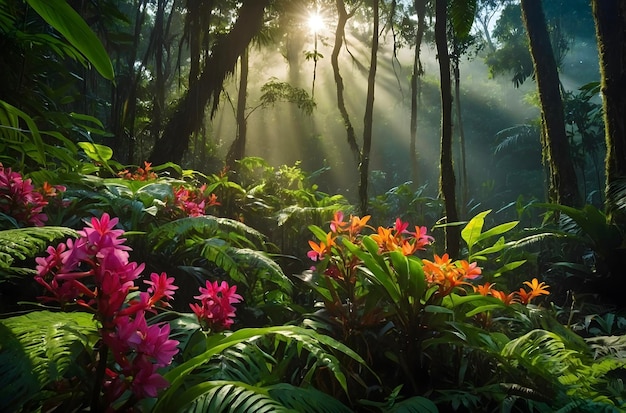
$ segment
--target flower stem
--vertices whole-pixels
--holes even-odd
[[[96,369],[96,376],[95,380],[92,394],[91,407],[92,412],[96,413],[101,411],[100,406],[100,394],[102,387],[103,382],[106,369],[108,353],[108,346],[101,342],[100,346],[98,350],[98,363]]]

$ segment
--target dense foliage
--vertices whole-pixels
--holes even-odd
[[[217,1],[204,8],[193,2],[120,2],[93,2],[76,10],[63,0],[0,0],[0,40],[11,58],[2,62],[0,113],[0,411],[183,412],[569,412],[618,412],[626,410],[626,314],[622,301],[625,236],[623,179],[612,181],[602,190],[602,108],[594,101],[599,85],[591,82],[576,93],[563,93],[569,143],[587,203],[581,206],[538,201],[537,192],[511,187],[516,197],[495,199],[493,182],[471,196],[468,186],[461,219],[450,223],[445,200],[408,180],[365,198],[371,214],[358,213],[354,199],[322,191],[317,183],[330,166],[308,173],[301,161],[277,167],[260,157],[235,156],[223,163],[200,138],[182,148],[193,159],[155,164],[144,160],[149,148],[175,131],[176,122],[165,125],[165,90],[173,86],[167,49],[172,21],[185,21],[178,61],[188,54],[188,88],[179,101],[189,103],[198,84],[215,115],[226,77],[240,60],[240,91],[247,92],[243,63],[256,26],[276,30],[293,19],[297,1]],[[450,24],[437,32],[456,49],[469,41],[473,14],[502,6],[498,38],[516,50],[526,47],[510,34],[521,29],[514,3],[452,1],[448,8],[425,1],[422,12],[449,12]],[[498,163],[506,163],[507,180],[516,181],[515,161],[521,154],[542,157],[531,138],[547,139],[540,123],[503,128],[495,137]],[[310,115],[317,105],[305,90],[274,79],[264,85],[260,105],[252,109],[237,101],[238,143],[244,146],[247,115],[282,101],[293,103]],[[405,2],[376,2],[380,9],[345,0],[345,18],[384,17],[394,29],[411,34],[414,27]],[[80,72],[94,77],[92,69],[129,89],[115,87],[111,102],[99,101],[96,80],[91,94],[83,97],[74,80]],[[180,120],[186,109],[172,94],[173,118]],[[364,184],[387,182],[383,172],[366,174]],[[547,14],[553,35],[560,26],[550,7]],[[107,51],[85,21],[101,29]],[[153,20],[154,30],[146,36],[143,20]],[[451,232],[458,234],[459,245],[449,246]],[[317,50],[308,53],[316,62],[324,56]],[[124,36],[134,23],[135,37]]]

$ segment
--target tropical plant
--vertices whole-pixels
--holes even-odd
[[[447,356],[442,359],[440,353],[452,352],[458,354],[473,353],[487,367],[497,358],[498,344],[509,340],[495,329],[499,315],[514,313],[534,299],[547,293],[547,286],[536,279],[524,283],[527,287],[511,293],[496,290],[490,281],[481,285],[471,282],[481,276],[482,270],[477,264],[462,260],[452,261],[447,254],[442,256],[434,255],[434,261],[417,257],[434,240],[427,235],[425,227],[415,227],[415,232],[408,231],[408,224],[398,219],[391,229],[379,226],[372,235],[364,235],[370,217],[351,217],[346,223],[340,211],[331,222],[329,233],[316,226],[309,227],[319,242],[310,241],[309,257],[317,263],[313,271],[303,273],[298,277],[316,292],[321,309],[306,316],[305,323],[342,340],[360,352],[382,379],[385,395],[391,395],[395,385],[404,384],[401,394],[405,396],[419,396],[430,386],[439,386],[454,378],[455,370],[463,377],[462,359]],[[514,227],[516,223],[505,224],[483,233],[482,224],[486,212],[470,222],[464,231],[472,248],[480,241],[503,233]],[[366,384],[375,379],[366,375],[358,376]],[[487,341],[493,343],[495,350],[483,349]],[[473,258],[489,253],[487,247],[480,254],[474,253]],[[492,248],[494,252],[502,251],[497,242]],[[448,367],[453,371],[443,374],[443,369]],[[388,369],[390,361],[396,368]]]

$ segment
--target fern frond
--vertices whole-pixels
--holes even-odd
[[[329,371],[347,393],[347,381],[339,359],[335,356],[335,352],[340,352],[366,367],[365,361],[355,352],[340,342],[312,330],[294,326],[278,326],[276,327],[254,328],[242,329],[228,335],[213,337],[207,350],[176,367],[165,374],[165,378],[171,383],[170,387],[163,393],[154,409],[155,412],[168,412],[179,408],[182,402],[190,403],[211,389],[210,385],[205,382],[186,387],[190,381],[195,384],[194,372],[213,360],[215,356],[241,343],[251,343],[261,337],[271,337],[275,340],[281,342],[292,343],[298,347],[299,351],[305,350],[314,361],[311,365],[311,371],[321,368]],[[209,387],[203,389],[203,384]]]
[[[49,384],[62,379],[74,368],[78,355],[86,348],[91,348],[96,341],[97,333],[97,326],[91,314],[83,313],[59,313],[40,311],[0,320],[0,411],[16,411],[29,402],[39,399],[41,390]]]
[[[624,336],[601,336],[589,338],[585,340],[590,346],[594,354],[594,358],[597,359],[602,357],[609,356],[620,360],[626,364],[626,335]]]
[[[268,392],[271,397],[282,405],[297,412],[306,413],[335,413],[350,412],[350,409],[336,399],[318,390],[308,387],[296,387],[287,383],[279,383],[268,387]],[[430,412],[427,410],[420,410],[424,412]]]
[[[32,270],[12,266],[16,260],[21,261],[34,256],[44,251],[50,243],[58,239],[77,236],[77,232],[72,229],[64,227],[48,226],[42,227],[34,227],[11,229],[0,231],[0,282],[2,279],[2,274],[11,275],[26,274],[31,274]]]
[[[215,381],[204,382],[190,388],[177,399],[178,412],[201,413],[207,412],[222,413],[247,413],[258,412],[269,413],[273,412],[284,413],[297,413],[297,411],[289,409],[272,399],[264,388],[240,382],[230,381]]]
[[[188,238],[195,236],[206,239],[217,237],[223,239],[232,241],[235,237],[229,237],[229,233],[233,233],[241,236],[260,249],[262,249],[266,237],[258,231],[238,221],[230,219],[217,217],[209,215],[184,218],[169,222],[157,228],[149,234],[148,239],[153,245],[155,250],[163,249],[164,245],[174,246],[178,243]]]
[[[303,207],[296,205],[294,205],[281,209],[276,215],[277,224],[279,227],[284,226],[294,221],[310,223],[322,223],[330,220],[335,212],[345,206],[340,204],[332,204],[332,205],[313,207]]]
[[[293,285],[291,280],[285,275],[281,267],[266,254],[266,253],[250,249],[240,249],[230,248],[227,253],[232,256],[237,264],[241,267],[246,268],[255,273],[259,277],[275,284],[284,292],[291,293]]]

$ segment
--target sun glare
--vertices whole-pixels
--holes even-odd
[[[307,24],[310,30],[314,33],[318,33],[324,29],[325,25],[325,23],[323,17],[318,13],[314,13],[310,14],[308,19]]]

